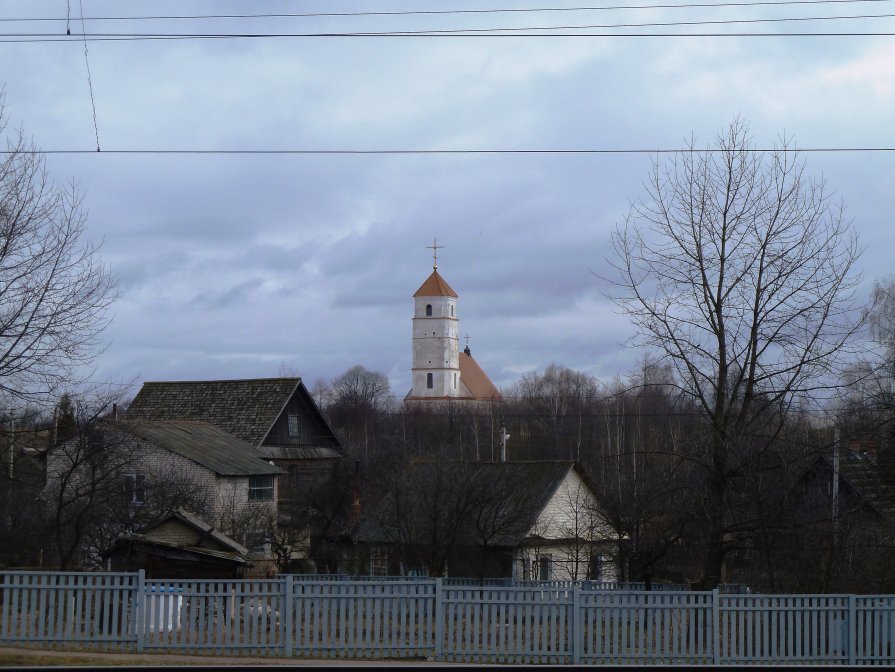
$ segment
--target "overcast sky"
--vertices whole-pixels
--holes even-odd
[[[95,377],[104,381],[275,377],[283,362],[313,384],[359,363],[387,374],[398,396],[410,389],[412,294],[432,270],[431,239],[439,237],[439,270],[458,293],[461,327],[477,360],[500,387],[554,361],[608,380],[629,373],[640,355],[624,346],[632,328],[602,296],[600,280],[612,230],[641,191],[652,158],[646,154],[190,155],[111,154],[110,150],[646,149],[680,147],[692,134],[705,144],[738,114],[749,121],[757,144],[768,147],[784,132],[802,147],[895,147],[895,37],[881,36],[774,37],[273,37],[256,39],[89,41],[87,46],[101,153],[47,156],[47,166],[57,181],[77,180],[89,211],[88,232],[119,279],[120,295]],[[7,116],[45,150],[96,149],[80,12],[92,17],[572,7],[582,2],[421,0],[246,2],[55,1],[2,3],[0,33],[52,33],[65,39],[67,3],[72,37],[56,42],[0,43]],[[339,33],[876,15],[895,12],[895,2],[881,1],[625,10],[171,20],[85,20],[88,33]],[[861,263],[866,285],[893,272],[895,153],[845,152],[808,154],[808,172],[824,176],[842,198],[866,249]],[[574,30],[595,33],[674,32],[895,32],[895,18]],[[59,21],[18,22],[25,17]]]

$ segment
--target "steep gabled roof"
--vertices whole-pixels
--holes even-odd
[[[245,565],[249,553],[248,549],[186,510],[179,508],[158,521],[135,532],[125,534],[119,537],[110,549],[102,554],[106,557],[122,546],[135,543],[183,550],[193,554],[226,560]],[[194,530],[196,537],[195,543],[184,544],[167,538],[162,530],[173,522]]]
[[[275,475],[283,473],[280,469],[266,461],[260,452],[248,443],[208,423],[199,421],[137,421],[129,420],[119,422],[119,428],[152,444],[180,455],[223,476],[240,476]]]
[[[393,493],[387,494],[358,528],[356,540],[366,543],[394,543],[399,524],[403,535],[409,530],[425,530],[427,522],[426,517],[434,499],[451,497],[437,491],[443,486],[448,492],[453,484],[469,487],[475,492],[488,493],[491,520],[489,524],[495,533],[488,543],[493,546],[514,547],[525,539],[552,497],[573,469],[589,484],[589,480],[579,466],[570,461],[525,461],[519,462],[450,463],[446,464],[422,463],[408,465],[398,497]],[[476,543],[477,532],[474,528],[475,523],[471,515],[464,523],[460,536],[472,543]],[[402,539],[406,543],[426,543],[426,532],[421,539]]]
[[[236,380],[145,382],[125,414],[129,420],[191,420],[208,422],[256,447],[260,445],[289,400],[296,391],[301,390],[306,394],[300,378],[272,378]]]
[[[501,398],[501,394],[487,375],[471,355],[466,352],[461,352],[459,356],[460,379],[465,385],[473,398],[478,400],[497,399]]]
[[[895,525],[895,488],[887,484],[881,477],[877,466],[867,455],[849,450],[841,450],[839,464],[840,479],[844,480],[860,499],[879,514],[891,525]],[[826,455],[819,458],[832,473],[832,457]]]
[[[413,295],[414,297],[429,296],[445,296],[458,298],[457,294],[435,269],[432,273]]]

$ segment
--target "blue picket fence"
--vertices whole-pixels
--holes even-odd
[[[336,659],[423,658],[446,662],[630,664],[757,664],[812,663],[866,665],[895,665],[895,596],[725,594],[720,592],[611,590],[586,582],[518,582],[514,585],[490,585],[472,580],[391,577],[387,580],[285,576],[261,580],[147,580],[143,573],[0,572],[0,645],[135,652],[167,652]]]

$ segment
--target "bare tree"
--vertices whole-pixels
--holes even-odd
[[[368,370],[361,365],[355,365],[333,380],[331,385],[336,403],[379,410],[387,402],[390,389],[387,377],[380,372]]]
[[[856,330],[853,296],[857,278],[853,268],[860,253],[854,232],[822,181],[809,178],[797,150],[784,138],[780,146],[768,151],[757,151],[744,121],[736,120],[716,138],[715,146],[700,150],[692,140],[689,150],[663,164],[656,158],[644,198],[633,204],[625,224],[613,233],[615,302],[634,322],[642,344],[650,347],[674,365],[682,391],[695,401],[709,428],[705,441],[705,495],[703,505],[707,523],[703,584],[713,588],[720,580],[730,522],[730,483],[744,466],[744,443],[755,449],[754,437],[760,433],[768,446],[793,403],[807,397],[818,398],[830,386],[847,343]]]
[[[592,377],[552,362],[542,374],[535,372],[524,375],[520,381],[511,388],[510,395],[519,399],[526,414],[531,414],[534,425],[540,425],[546,440],[551,441],[558,457],[580,460],[585,421],[597,396],[597,385]],[[559,454],[563,445],[568,445],[568,455]]]
[[[47,174],[43,157],[20,132],[11,135],[0,163],[0,391],[18,398],[41,398],[75,382],[78,367],[91,362],[101,350],[100,334],[108,322],[107,309],[115,297],[113,277],[100,260],[97,246],[82,241],[86,218],[81,195],[73,185],[65,187],[56,184]],[[0,135],[6,129],[0,93]]]
[[[355,365],[333,380],[331,384],[333,400],[327,409],[329,418],[336,429],[350,456],[362,454],[364,462],[368,462],[370,451],[376,449],[378,430],[378,422],[388,406],[390,389],[387,377],[382,373],[369,370],[360,365]]]

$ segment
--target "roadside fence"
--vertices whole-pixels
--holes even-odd
[[[273,579],[219,580],[148,580],[143,573],[91,573],[0,571],[0,645],[87,649],[122,652],[167,652],[332,659],[422,658],[446,662],[630,664],[757,664],[812,663],[855,665],[895,665],[895,596],[727,594],[717,591],[611,589],[608,584],[569,581],[493,583],[472,580],[393,577],[339,578],[285,574]]]

